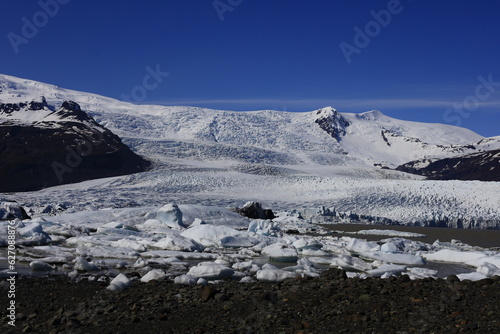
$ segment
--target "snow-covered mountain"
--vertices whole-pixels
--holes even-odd
[[[128,174],[145,170],[149,163],[134,153],[122,143],[119,137],[100,125],[83,111],[77,103],[70,101],[64,101],[58,109],[47,104],[46,99],[42,97],[37,100],[15,103],[0,103],[0,173],[2,177],[0,183],[0,191],[9,192],[33,190],[66,183],[71,183],[96,178]]]
[[[0,101],[4,106],[0,118],[1,124],[50,124],[57,128],[61,123],[65,101],[73,101],[97,123],[117,135],[134,151],[154,163],[152,170],[141,173],[48,188],[40,191],[7,195],[7,200],[16,200],[37,213],[38,208],[63,204],[86,217],[92,212],[99,217],[108,208],[160,206],[169,202],[222,206],[241,206],[247,201],[262,201],[267,207],[282,209],[324,206],[350,216],[350,212],[367,216],[387,218],[404,224],[462,226],[466,228],[498,228],[500,224],[500,182],[427,181],[423,177],[391,169],[411,161],[448,159],[500,149],[500,137],[484,138],[469,130],[448,125],[411,122],[394,119],[374,110],[360,114],[341,113],[330,107],[309,112],[295,113],[265,110],[246,112],[220,111],[200,108],[136,105],[93,94],[69,90],[38,82],[0,75]],[[37,107],[40,102],[43,106],[35,114],[26,109]]]
[[[92,94],[68,90],[47,84],[0,75],[0,103],[18,103],[22,101],[39,100],[43,96],[48,104],[56,108],[65,100],[75,101],[98,122],[118,135],[130,146],[140,154],[171,163],[173,159],[246,163],[254,163],[276,165],[327,165],[369,167],[377,166],[394,168],[410,161],[433,158],[444,158],[481,151],[485,149],[483,137],[467,129],[441,124],[431,124],[398,120],[387,116],[378,111],[370,111],[360,114],[341,113],[330,107],[302,113],[265,110],[248,112],[221,111],[201,108],[136,105]],[[494,138],[487,144],[490,149],[500,149],[500,138]]]

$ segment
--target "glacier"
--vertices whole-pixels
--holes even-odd
[[[382,240],[388,232],[363,232],[381,237],[377,243],[362,239],[329,235],[321,225],[350,222],[493,229],[500,229],[500,183],[475,181],[437,181],[395,170],[402,163],[419,160],[445,158],[500,148],[500,137],[485,138],[467,129],[441,124],[427,124],[393,119],[376,110],[358,114],[342,113],[331,107],[300,113],[267,110],[238,112],[179,106],[136,105],[97,95],[69,90],[50,85],[0,74],[0,102],[4,104],[43,100],[53,109],[59,108],[64,101],[74,101],[99,124],[109,129],[136,153],[152,161],[153,167],[146,172],[91,180],[32,191],[0,194],[2,215],[12,220],[23,206],[27,214],[15,220],[18,230],[19,258],[34,270],[54,272],[54,266],[76,279],[83,277],[95,279],[100,275],[116,276],[109,289],[118,290],[130,287],[130,279],[116,274],[128,270],[137,270],[144,281],[170,279],[183,284],[204,284],[230,278],[248,282],[256,280],[274,281],[301,276],[315,276],[326,267],[343,268],[352,277],[383,276],[406,274],[413,278],[436,276],[437,272],[424,267],[426,260],[468,265],[471,270],[460,277],[476,279],[498,273],[498,251],[458,244],[420,243],[411,240],[414,235],[390,231],[391,238]],[[273,220],[254,220],[240,216],[229,208],[240,207],[250,201],[259,202],[277,213]],[[33,122],[32,115],[20,113],[0,114],[0,122]],[[8,245],[8,220],[0,221],[0,245]],[[476,254],[481,261],[462,260]],[[273,259],[278,260],[276,266],[264,263]],[[291,261],[290,266],[284,268],[281,261]]]

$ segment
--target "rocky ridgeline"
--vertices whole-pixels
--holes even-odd
[[[93,118],[83,111],[77,103],[70,101],[63,102],[60,108],[56,109],[48,105],[46,101],[42,96],[41,102],[34,101],[15,104],[0,104],[0,115],[4,116],[0,127],[0,174],[2,178],[0,185],[0,192],[12,192],[29,191],[62,184],[78,182],[91,179],[130,174],[143,171],[149,167],[150,163],[130,150],[127,146],[123,144],[120,138],[107,129],[98,124]]]
[[[492,181],[500,181],[500,150],[496,149],[477,153],[463,155],[456,157],[441,159],[435,159],[432,161],[414,161],[398,166],[396,169],[404,172],[422,175],[432,180],[469,180]]]
[[[315,112],[316,116],[315,123],[323,130],[340,143],[342,136],[346,136],[346,128],[350,125],[349,121],[344,118],[341,114],[334,109],[330,107],[319,110]]]

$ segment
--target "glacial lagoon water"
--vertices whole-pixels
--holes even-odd
[[[496,230],[474,230],[447,228],[404,226],[370,225],[362,224],[333,224],[331,225],[321,225],[332,231],[331,236],[336,237],[346,236],[374,241],[390,238],[389,236],[364,234],[354,234],[363,230],[391,230],[423,234],[425,237],[409,237],[407,238],[416,241],[420,241],[431,244],[437,240],[444,242],[451,242],[451,240],[458,240],[469,245],[498,250],[500,247],[500,231]],[[423,266],[419,266],[439,271],[437,277],[444,278],[452,274],[457,274],[474,272],[475,268],[461,264],[440,262],[433,262],[429,261]],[[16,271],[21,275],[47,275],[47,272],[42,272],[32,271],[27,262],[18,262],[16,266]],[[293,263],[271,261],[268,257],[263,256],[254,260],[258,264],[270,263],[281,268],[295,264]],[[114,274],[130,271],[130,269],[119,270],[114,268],[114,264],[119,260],[113,259],[98,259],[105,261],[109,266],[109,270],[105,270]],[[0,257],[2,265],[0,265],[0,271],[5,270],[6,256],[7,254],[6,249],[0,249]],[[51,275],[66,274],[71,270],[64,269],[60,266],[57,266],[57,270],[49,272]],[[188,260],[189,266],[195,265],[201,261],[192,260]],[[325,266],[321,269],[326,269],[329,267]]]

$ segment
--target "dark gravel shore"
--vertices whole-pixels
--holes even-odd
[[[1,324],[3,333],[163,333],[458,333],[466,332],[485,333],[500,333],[500,276],[475,282],[466,281],[460,282],[454,275],[445,279],[427,279],[412,281],[406,276],[387,279],[346,279],[343,270],[329,269],[319,278],[309,278],[289,280],[278,283],[263,283],[245,284],[231,281],[216,285],[200,286],[186,286],[165,282],[136,283],[124,291],[114,292],[106,289],[107,284],[94,282],[72,282],[63,276],[39,278],[33,277],[18,277],[16,284],[16,327],[9,326],[5,311],[9,301],[4,284],[0,297],[3,313]]]

